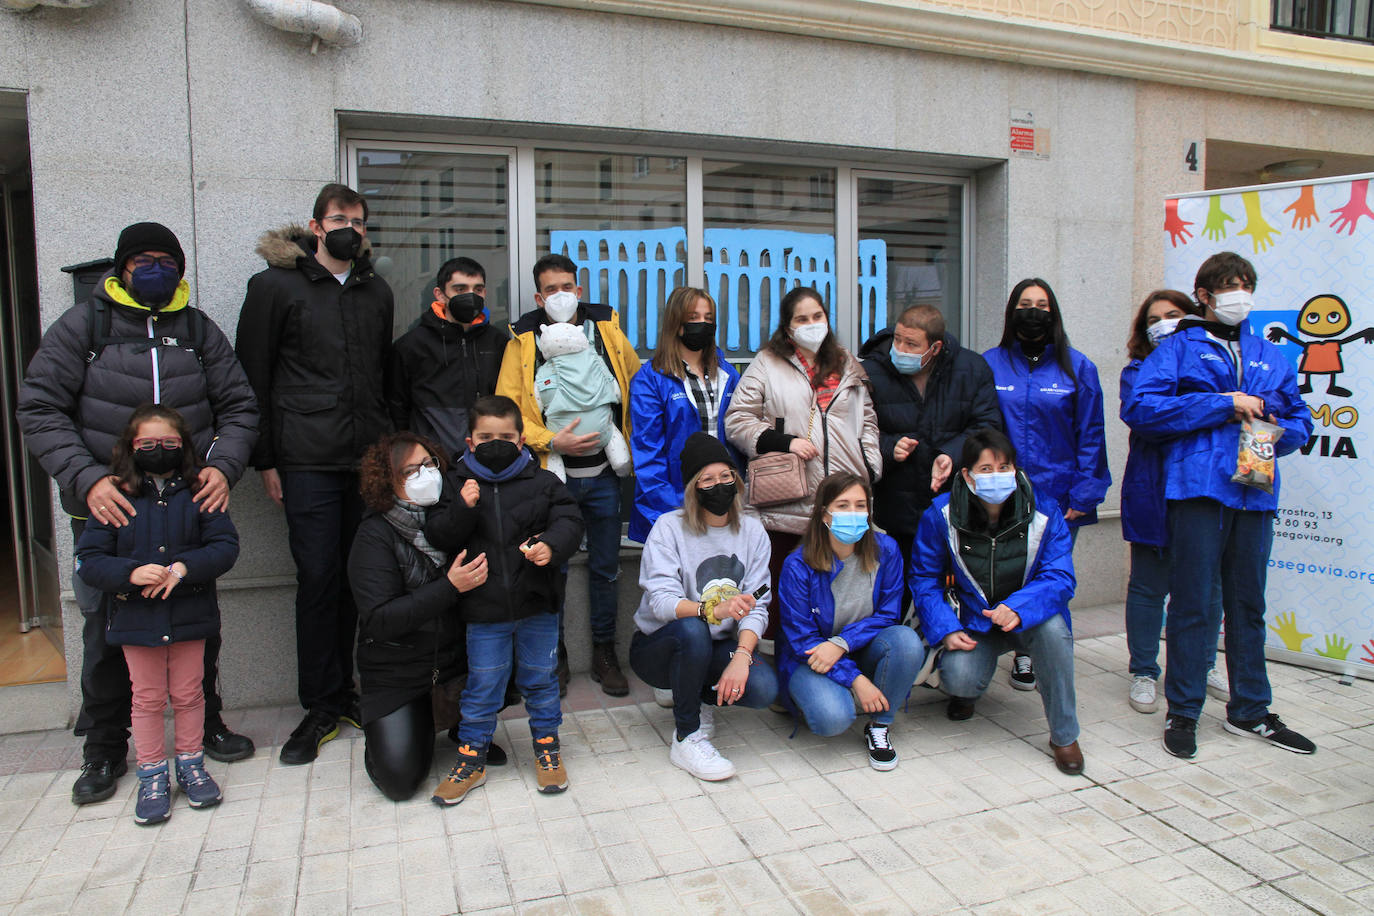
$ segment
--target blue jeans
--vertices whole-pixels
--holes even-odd
[[[493,737],[512,667],[512,648],[515,656],[515,683],[525,701],[532,738],[537,739],[557,735],[562,718],[556,669],[559,621],[557,614],[541,612],[513,622],[467,624],[468,677],[460,702],[459,742],[485,753]]]
[[[609,468],[596,477],[584,478],[568,477],[566,485],[579,506],[585,527],[589,592],[590,625],[593,643],[614,643],[617,617],[617,581],[621,531],[620,508],[620,480]]]
[[[639,678],[655,688],[672,690],[674,719],[678,739],[684,738],[700,728],[700,707],[702,703],[716,704],[715,685],[730,661],[730,654],[738,643],[734,637],[712,640],[707,623],[696,617],[674,619],[649,635],[636,631],[631,641],[629,655],[631,668]],[[735,704],[753,708],[763,708],[774,702],[778,692],[777,678],[770,661],[756,654],[742,695]]]
[[[1063,614],[1056,614],[1039,625],[1027,630],[1009,633],[996,630],[986,633],[969,633],[977,644],[973,650],[945,651],[940,660],[941,687],[950,696],[976,700],[985,692],[996,670],[998,656],[1014,649],[1029,653],[1035,658],[1037,682],[1049,728],[1051,744],[1062,747],[1076,742],[1079,732],[1073,671],[1073,639]]]
[[[1206,680],[1223,616],[1230,692],[1227,715],[1236,721],[1250,721],[1266,716],[1272,698],[1265,664],[1265,583],[1273,535],[1274,513],[1231,509],[1214,500],[1201,498],[1168,502],[1172,557],[1169,604],[1166,625],[1167,644],[1165,690],[1169,714],[1197,719],[1205,697]],[[1220,607],[1212,598],[1219,587],[1221,595]]]
[[[925,647],[920,637],[909,626],[893,625],[879,632],[870,643],[851,655],[851,659],[886,697],[889,709],[870,716],[874,724],[891,726],[897,710],[905,701],[925,658]],[[823,737],[838,735],[848,729],[856,718],[855,702],[851,691],[824,674],[819,674],[802,664],[791,674],[787,690],[812,732]]]
[[[1125,608],[1125,622],[1129,653],[1129,671],[1131,675],[1158,679],[1161,673],[1158,661],[1158,653],[1160,630],[1164,623],[1165,600],[1168,595],[1171,558],[1169,549],[1132,543],[1130,575]],[[1209,645],[1208,671],[1216,665],[1216,644],[1214,639]],[[1220,619],[1221,597],[1219,589],[1214,595],[1215,612]]]

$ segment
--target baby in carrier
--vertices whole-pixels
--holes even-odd
[[[588,329],[568,323],[558,323],[550,325],[541,325],[537,343],[544,360],[535,373],[535,387],[545,418],[545,426],[552,431],[561,430],[574,420],[580,421],[574,431],[580,435],[590,432],[599,432],[608,463],[618,476],[627,476],[631,469],[631,455],[625,438],[615,422],[614,407],[621,399],[619,384],[602,358],[591,345]],[[551,450],[546,467],[562,480],[567,480],[562,456]],[[585,328],[590,329],[593,325],[586,321]]]

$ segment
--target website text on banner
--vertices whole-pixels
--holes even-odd
[[[1374,679],[1374,475],[1369,474],[1374,447],[1374,293],[1374,204],[1370,187],[1374,174],[1182,195],[1165,199],[1165,285],[1191,293],[1197,266],[1211,254],[1231,249],[1254,263],[1259,279],[1249,320],[1253,329],[1275,343],[1292,363],[1315,425],[1311,440],[1298,451],[1280,460],[1280,501],[1267,580],[1268,654],[1276,659]]]

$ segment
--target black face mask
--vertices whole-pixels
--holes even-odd
[[[520,453],[520,446],[513,442],[501,439],[494,439],[476,445],[473,449],[474,456],[481,465],[492,472],[498,474],[510,466],[518,457]]]
[[[467,324],[475,320],[482,312],[485,306],[484,298],[472,292],[463,292],[450,297],[447,303],[450,318],[456,322]]]
[[[363,237],[358,231],[351,226],[347,226],[327,232],[324,238],[324,244],[327,251],[332,257],[342,261],[350,261],[356,258],[361,249]]]
[[[737,488],[735,482],[722,482],[708,488],[698,488],[697,497],[700,504],[704,509],[714,515],[723,516],[727,514],[737,495]]]
[[[1013,329],[1016,335],[1021,341],[1038,341],[1044,339],[1047,335],[1053,322],[1052,314],[1048,311],[1035,308],[1016,308],[1012,314]]]
[[[169,448],[159,444],[152,448],[135,450],[133,454],[134,467],[145,473],[159,475],[167,474],[180,468],[183,460],[183,450],[181,446]]]
[[[699,352],[713,345],[716,340],[716,324],[712,322],[688,322],[683,325],[681,338],[683,345],[688,349],[694,352]]]

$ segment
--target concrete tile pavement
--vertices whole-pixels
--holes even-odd
[[[1271,664],[1276,711],[1319,744],[1318,754],[1304,758],[1221,730],[1221,704],[1208,703],[1200,727],[1197,761],[1176,761],[1159,746],[1163,715],[1136,715],[1126,703],[1125,637],[1100,634],[1077,642],[1076,675],[1087,777],[1065,777],[1053,768],[1039,696],[1009,689],[1004,670],[968,722],[946,721],[941,694],[919,688],[892,731],[903,762],[890,774],[869,769],[859,731],[828,741],[792,731],[791,720],[765,711],[729,710],[718,717],[718,745],[740,770],[732,781],[704,784],[667,764],[671,717],[641,684],[621,702],[604,697],[588,679],[577,677],[567,699],[562,740],[572,788],[560,797],[537,794],[526,721],[509,710],[497,733],[512,763],[489,771],[488,784],[452,810],[433,807],[426,792],[405,804],[386,802],[364,775],[361,733],[346,727],[310,767],[283,767],[275,753],[298,719],[294,707],[230,712],[230,724],[257,739],[260,752],[249,761],[210,767],[225,789],[223,805],[193,812],[178,795],[171,821],[153,829],[133,824],[134,779],[124,778],[114,800],[77,809],[68,799],[80,749],[65,731],[0,736],[0,912],[299,913],[850,913],[1369,913],[1374,905],[1374,694],[1366,681],[1343,687],[1331,675]],[[453,746],[439,735],[435,782],[451,764]]]

